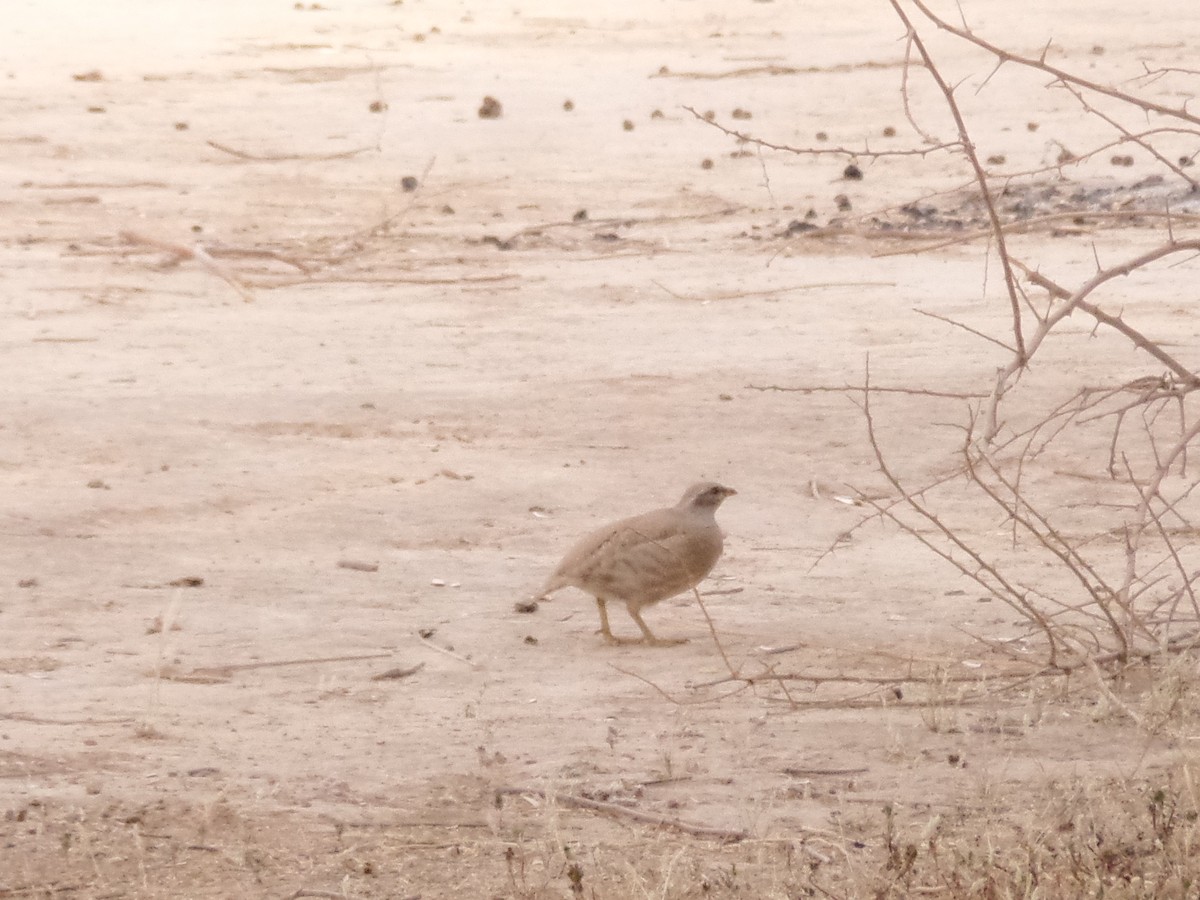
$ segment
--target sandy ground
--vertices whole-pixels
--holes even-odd
[[[795,708],[769,684],[703,704],[734,685],[694,688],[728,674],[697,605],[685,596],[648,612],[651,628],[691,641],[674,649],[602,645],[591,600],[568,591],[531,615],[516,612],[576,536],[604,521],[669,502],[700,477],[738,488],[719,515],[729,538],[706,601],[731,659],[746,669],[912,677],[910,696],[931,697],[930,678],[1005,671],[1010,664],[967,636],[1016,636],[1024,625],[893,526],[872,525],[823,555],[865,513],[811,487],[845,484],[886,496],[858,408],[845,393],[766,392],[758,387],[861,384],[867,357],[877,384],[966,394],[986,390],[1003,350],[914,311],[934,312],[1004,339],[1007,308],[981,242],[914,256],[884,255],[907,244],[863,228],[837,239],[784,234],[791,221],[848,221],[968,183],[962,161],[935,154],[862,161],[864,180],[843,180],[846,158],[748,152],[683,109],[713,110],[721,124],[792,146],[921,147],[899,104],[904,32],[886,3],[486,4],[427,2],[82,4],[17,0],[1,57],[0,531],[0,896],[284,896],[303,887],[351,897],[570,896],[569,878],[536,860],[515,876],[512,848],[565,828],[598,896],[623,896],[635,868],[646,891],[695,890],[703,873],[671,881],[667,837],[584,811],[538,808],[534,797],[491,802],[497,786],[530,786],[628,803],[643,811],[753,835],[762,896],[786,896],[790,864],[771,854],[804,834],[874,836],[886,801],[918,816],[1002,796],[1014,816],[1043,809],[1046,784],[1080,778],[1149,777],[1178,761],[1179,747],[1037,694],[958,709],[878,705],[903,690],[795,683],[793,700],[872,700]],[[1034,55],[1053,36],[1052,59],[1103,79],[1148,65],[1173,65],[1200,42],[1200,8],[1183,0],[1147,10],[1075,2],[962,4],[973,25],[999,43]],[[1041,77],[1005,69],[988,92],[961,92],[983,154],[1002,154],[1016,172],[1110,137]],[[918,483],[949,469],[967,400],[893,393],[875,410],[889,455]],[[1023,404],[1154,372],[1082,321],[1023,386]],[[1183,344],[1197,335],[1194,282],[1166,269],[1123,287],[1115,300],[1147,330]],[[1150,227],[1017,239],[1020,250],[1064,280],[1088,276],[1095,252],[1116,257],[1161,239]],[[166,241],[274,251],[280,258],[220,257],[255,293],[251,304],[202,266],[120,240],[124,229]],[[1097,481],[1056,477],[1051,465],[1029,475],[1049,504],[1085,518]],[[1005,546],[998,513],[951,491],[946,498],[959,527],[986,546]],[[981,81],[988,60],[932,36],[950,72]],[[1151,167],[1112,168],[1105,157],[1067,178],[1132,186]],[[913,108],[932,131],[952,137],[939,99],[921,81]],[[1083,454],[1061,462],[1094,477],[1102,464]],[[485,94],[503,103],[500,119],[476,115]],[[1100,432],[1077,438],[1089,453],[1106,445]],[[396,681],[373,676],[420,666]]]

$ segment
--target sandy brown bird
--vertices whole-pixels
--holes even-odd
[[[656,646],[683,642],[679,640],[659,640],[642,619],[641,609],[695,587],[713,568],[723,551],[723,534],[715,519],[716,510],[725,499],[737,491],[713,482],[701,482],[690,487],[675,506],[659,509],[607,525],[585,536],[568,552],[544,586],[542,596],[572,585],[595,597],[599,609],[601,633],[610,643],[628,643],[629,639],[617,638],[610,630],[606,605],[608,601],[622,601],[641,631],[645,642]]]

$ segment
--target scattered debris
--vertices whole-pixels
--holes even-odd
[[[502,115],[502,104],[495,98],[491,96],[485,96],[478,110],[478,116],[482,119],[499,119]]]
[[[423,662],[410,667],[402,668],[394,668],[373,676],[371,680],[375,681],[390,680],[400,680],[411,676],[419,672],[426,666]]]
[[[352,570],[366,572],[376,572],[379,568],[379,564],[368,562],[349,559],[342,559],[337,562],[337,567]]]
[[[539,609],[539,602],[534,598],[529,600],[519,601],[515,602],[513,608],[515,612],[522,614],[531,614],[535,612]]]

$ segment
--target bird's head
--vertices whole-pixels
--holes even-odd
[[[727,497],[735,495],[738,491],[714,482],[701,482],[691,486],[684,494],[679,503],[678,507],[688,507],[715,510]]]

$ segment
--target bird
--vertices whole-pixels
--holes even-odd
[[[568,551],[544,585],[541,598],[570,585],[593,596],[599,609],[601,635],[611,644],[640,643],[657,646],[684,643],[683,639],[658,639],[641,616],[641,609],[695,587],[712,570],[723,552],[724,536],[714,517],[722,501],[738,492],[718,483],[704,481],[689,486],[677,504],[611,523],[584,536]],[[608,601],[621,601],[642,633],[642,639],[618,638],[610,629],[607,611]]]

